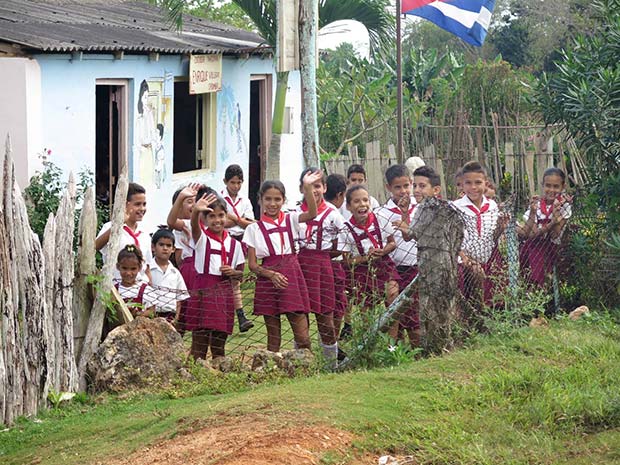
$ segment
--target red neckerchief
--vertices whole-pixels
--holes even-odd
[[[313,231],[313,226],[317,226],[321,223],[314,219],[306,222],[306,242],[310,243]],[[323,213],[328,207],[324,199],[317,207],[317,217]],[[308,206],[304,199],[300,207],[303,212],[308,212]],[[317,249],[320,249],[322,245],[317,243]]]
[[[466,205],[466,207],[476,214],[477,225],[477,229],[479,234],[479,236],[481,236],[482,230],[482,214],[488,211],[490,206],[490,204],[488,203],[483,205],[482,206],[479,211],[474,205]]]
[[[138,239],[138,238],[142,231],[138,231],[137,234],[128,226],[124,224],[123,228],[133,239],[135,244],[138,249],[140,249],[140,243]]]
[[[402,216],[402,211],[397,205],[396,207],[390,208],[389,207],[389,211],[394,212],[392,213],[398,214]],[[410,204],[408,211],[409,219],[411,216],[411,214],[414,210],[417,204],[413,203],[415,204]]]
[[[241,201],[241,198],[237,197],[237,201],[233,203],[232,198],[228,195],[224,196],[224,198],[226,201],[232,208],[238,220],[239,219],[241,218],[236,208],[237,204],[238,206]]]
[[[261,217],[261,221],[274,225],[279,228],[278,232],[280,236],[281,248],[281,255],[283,255],[284,247],[285,246],[284,239],[284,233],[282,224],[284,223],[286,216],[284,212],[280,211],[277,220],[271,218],[264,214]],[[291,244],[291,248],[294,248],[293,244]]]
[[[551,216],[553,212],[553,202],[552,204],[548,206],[545,199],[544,198],[539,201],[539,205],[541,213],[545,216],[544,217],[540,222],[544,225],[550,222],[551,220]]]
[[[223,230],[221,237],[211,231],[201,222],[200,226],[204,234],[209,238],[219,243],[220,245],[220,249],[221,261],[222,265],[228,265],[228,257],[226,251],[224,242],[228,236],[227,230]]]
[[[351,224],[359,229],[361,229],[365,232],[366,236],[371,242],[374,248],[378,249],[382,248],[381,245],[374,236],[374,235],[369,233],[370,226],[374,224],[375,220],[375,216],[373,212],[370,212],[367,218],[366,225],[362,225],[358,223],[353,216],[349,219]]]

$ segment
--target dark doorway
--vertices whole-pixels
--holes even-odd
[[[185,172],[200,169],[197,165],[197,148],[196,144],[197,140],[196,101],[196,96],[189,94],[189,81],[178,81],[174,83],[174,99],[173,112],[174,124],[173,169],[173,173]]]
[[[126,134],[125,125],[126,85],[122,83],[116,84],[96,84],[96,150],[95,173],[96,199],[100,205],[111,207],[121,164],[124,163]]]
[[[250,82],[250,114],[249,137],[249,161],[248,184],[248,195],[253,205],[255,217],[259,219],[260,213],[260,209],[258,201],[258,196],[261,183],[263,170],[261,164],[262,159],[261,146],[261,93],[260,88],[261,81],[256,80]]]

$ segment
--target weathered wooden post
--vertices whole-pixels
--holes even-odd
[[[95,352],[100,342],[106,310],[103,293],[112,287],[113,274],[116,265],[114,259],[120,250],[120,236],[124,222],[127,192],[128,188],[127,171],[128,166],[124,165],[117,183],[111,220],[112,224],[110,238],[108,245],[108,255],[110,259],[106,261],[101,272],[101,281],[100,291],[95,298],[95,302],[89,319],[86,333],[83,344],[78,366],[79,382],[79,389],[84,391],[87,387],[86,372],[87,364]]]
[[[453,346],[452,333],[453,325],[456,320],[458,296],[458,272],[457,257],[463,238],[464,225],[459,213],[445,201],[435,198],[428,198],[417,206],[410,233],[416,238],[418,246],[418,266],[419,270],[418,281],[422,344],[426,353],[439,353]]]
[[[97,273],[95,243],[97,220],[94,189],[90,186],[86,191],[78,226],[78,241],[75,280],[74,279],[73,310],[74,347],[76,364],[79,360],[93,303],[91,287],[87,281],[88,277]]]
[[[319,146],[317,111],[316,77],[317,55],[318,17],[318,10],[319,2],[315,0],[299,0],[299,56],[302,97],[302,135],[304,163],[306,167],[319,166],[319,158],[318,154]]]

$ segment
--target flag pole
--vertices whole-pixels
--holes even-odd
[[[396,37],[397,59],[397,138],[397,158],[400,163],[404,163],[403,148],[403,112],[402,89],[402,56],[401,33],[401,0],[396,0]]]

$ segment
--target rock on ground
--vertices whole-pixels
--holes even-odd
[[[121,392],[136,388],[142,388],[159,382],[165,384],[172,378],[181,372],[185,355],[185,350],[181,336],[175,330],[172,325],[162,318],[151,319],[143,317],[139,317],[131,322],[116,328],[110,332],[90,361],[87,368],[91,383],[91,389],[96,392],[104,391]]]
[[[569,318],[574,321],[575,321],[579,319],[584,315],[590,313],[588,307],[584,305],[578,307],[571,312],[569,314]]]

